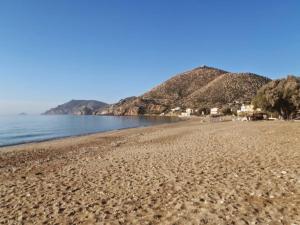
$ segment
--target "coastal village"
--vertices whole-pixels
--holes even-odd
[[[216,118],[226,116],[231,116],[233,121],[244,121],[267,120],[278,120],[282,119],[280,116],[265,112],[260,108],[255,108],[254,104],[248,103],[244,103],[237,109],[228,107],[228,108],[215,107],[203,109],[201,110],[188,108],[184,109],[180,107],[176,107],[171,109],[170,113],[163,113],[159,116],[176,116],[181,118],[202,117],[209,117]],[[300,117],[300,111],[299,109],[294,119],[299,121]]]

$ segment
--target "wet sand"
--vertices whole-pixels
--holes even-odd
[[[211,123],[198,120],[190,120],[171,124],[126,130],[17,146],[0,149],[0,224],[185,224],[276,224],[300,225],[300,123],[294,122],[227,122]]]

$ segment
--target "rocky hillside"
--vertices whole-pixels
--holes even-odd
[[[270,79],[255,74],[249,73],[227,73],[218,77],[202,88],[198,89],[186,98],[183,99],[182,104],[183,106],[191,108],[212,107],[221,107],[225,104],[237,102],[247,102],[251,101],[258,91],[262,86],[270,81]]]
[[[152,99],[156,99],[167,100],[171,104],[176,103],[187,97],[192,94],[197,90],[207,85],[214,80],[220,76],[228,72],[221,70],[204,66],[203,66],[181,74],[175,76],[144,94],[141,98]]]
[[[258,89],[270,81],[270,79],[251,73],[230,73],[226,71],[205,66],[203,66],[175,76],[141,96],[137,97],[131,97],[123,100],[102,110],[97,111],[97,114],[124,115],[155,114],[168,113],[171,109],[175,107],[199,109],[205,107],[221,107],[238,102],[243,102],[250,101],[255,95]]]
[[[156,115],[161,113],[167,110],[171,106],[167,103],[163,103],[165,102],[163,101],[152,99],[147,99],[140,97],[131,97],[122,100],[115,104],[111,105],[108,106],[103,109],[97,111],[95,114],[100,115],[112,115],[121,116],[125,115],[129,116],[140,115]]]
[[[100,110],[109,105],[107,104],[99,101],[91,100],[72,100],[68,102],[51,109],[45,112],[44,115],[61,115],[65,114],[78,115],[90,115],[94,114],[95,111],[99,111]]]

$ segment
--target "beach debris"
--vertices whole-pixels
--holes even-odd
[[[121,141],[117,141],[115,142],[111,142],[111,146],[114,147],[118,147],[122,144],[124,143]]]
[[[286,171],[282,171],[282,172],[280,173],[284,175],[288,173]]]
[[[17,169],[16,167],[12,167],[11,170],[12,173],[14,173],[18,170]]]

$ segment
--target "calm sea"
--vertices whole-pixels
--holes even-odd
[[[115,130],[128,128],[139,127],[174,122],[174,120],[170,118],[158,117],[126,117],[104,116],[73,116],[69,115],[49,116],[31,116],[0,116],[0,147],[19,144],[23,143],[40,141],[64,137],[81,135]]]

